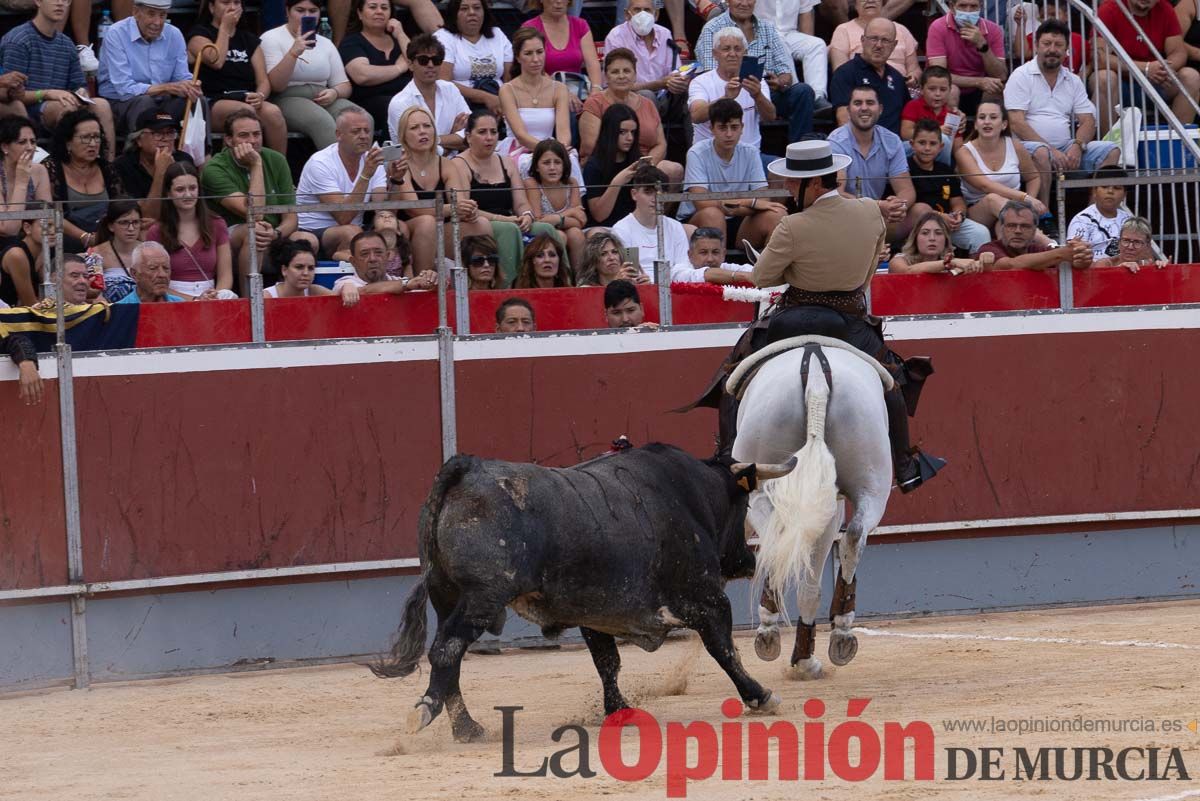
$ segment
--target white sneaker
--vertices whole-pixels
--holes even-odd
[[[86,73],[93,73],[98,71],[99,65],[98,59],[90,43],[85,45],[78,45],[76,48],[82,70]]]

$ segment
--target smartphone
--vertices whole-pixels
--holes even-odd
[[[316,47],[316,32],[319,22],[318,17],[305,15],[301,19],[300,33],[302,37],[306,39],[306,45],[310,50]]]
[[[90,105],[95,105],[95,100],[94,100],[88,96],[85,88],[82,87],[77,89],[75,93],[78,98],[84,103]]]
[[[949,126],[957,132],[962,119],[960,115],[949,113],[945,117],[945,124]]]
[[[740,78],[754,77],[761,80],[764,73],[764,65],[758,57],[752,56],[743,56],[739,73]]]
[[[386,144],[380,149],[380,154],[384,162],[394,161],[400,159],[403,154],[403,145],[394,145]]]
[[[622,262],[630,262],[635,268],[640,269],[640,249],[637,247],[627,247],[621,249],[621,254]]]

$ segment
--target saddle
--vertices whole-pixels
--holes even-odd
[[[782,353],[801,348],[808,350],[813,346],[817,346],[837,349],[853,354],[874,368],[880,378],[884,391],[891,390],[895,385],[895,380],[890,372],[878,361],[859,349],[841,340],[819,335],[805,335],[777,341],[747,356],[739,362],[730,375],[725,384],[726,391],[739,400],[755,374],[769,360]],[[829,379],[828,365],[818,351],[818,355]],[[801,374],[807,376],[806,368]]]

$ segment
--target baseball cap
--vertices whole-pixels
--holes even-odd
[[[149,109],[141,114],[137,121],[137,129],[142,130],[158,130],[173,129],[178,130],[180,125],[171,114],[157,109]]]

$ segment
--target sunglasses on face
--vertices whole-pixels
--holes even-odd
[[[444,57],[435,55],[429,55],[424,54],[415,56],[415,61],[421,66],[439,66],[444,62]]]
[[[471,267],[480,267],[486,264],[490,264],[495,267],[498,262],[496,256],[488,254],[489,255],[474,255],[468,260]]]

